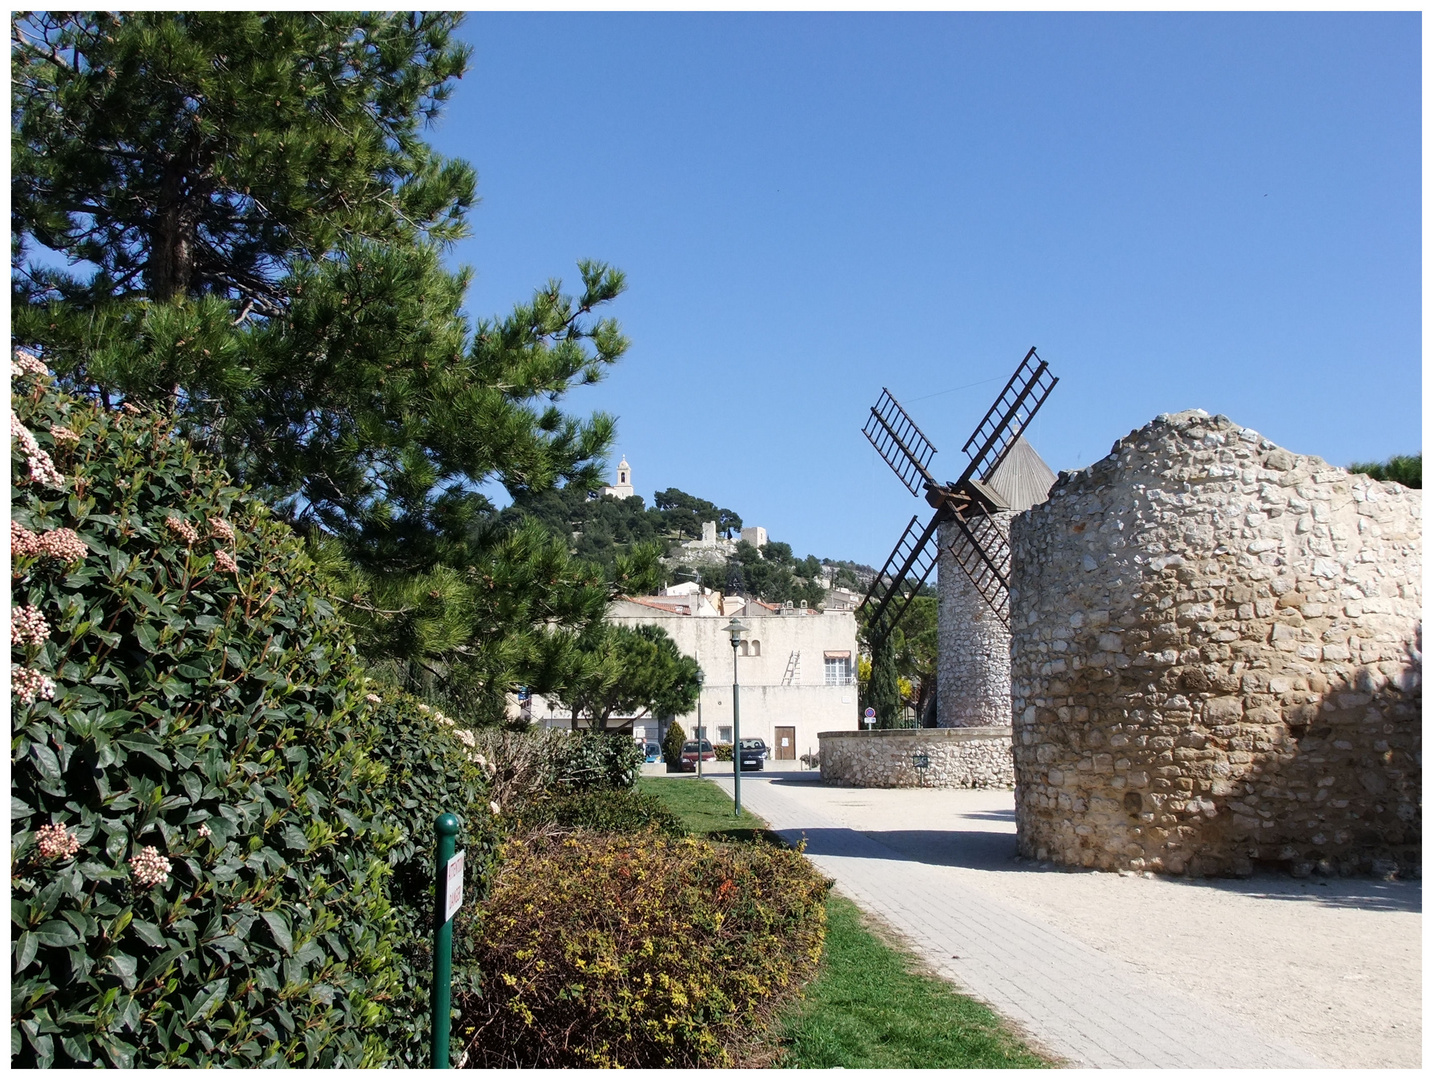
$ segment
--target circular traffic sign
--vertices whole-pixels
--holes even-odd
[[[864,716],[869,719],[876,717],[876,710],[872,707],[867,707],[864,712]]]

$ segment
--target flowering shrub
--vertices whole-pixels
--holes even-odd
[[[759,1032],[816,968],[824,938],[824,902],[828,885],[797,852],[771,845],[729,845],[694,839],[670,839],[651,832],[628,835],[583,832],[579,836],[517,838],[504,846],[504,858],[474,926],[473,948],[486,975],[481,996],[465,995],[461,1002],[469,1065],[480,1067],[686,1067],[760,1064],[734,1057],[725,1047],[757,1048]]]
[[[12,403],[21,426],[62,477],[63,487],[28,482],[36,455],[23,438],[12,445],[12,612],[23,613],[12,632],[12,1065],[21,1067],[258,1065],[351,1066],[382,1064],[388,1056],[379,1027],[403,986],[398,915],[387,891],[403,833],[388,803],[397,802],[353,650],[296,538],[169,429],[162,415],[111,412],[55,392],[41,369],[18,358]],[[215,550],[222,542],[243,573],[221,573]],[[169,522],[209,523],[206,539],[171,528]],[[231,538],[211,523],[233,523]]]
[[[39,852],[42,858],[69,858],[79,851],[79,841],[63,825],[43,825],[36,832]]]
[[[64,564],[76,563],[84,559],[89,553],[89,549],[73,530],[66,528],[49,529],[37,535],[12,518],[11,528],[12,540],[12,564],[23,558],[52,558]],[[12,565],[12,576],[19,577],[23,572],[20,567]]]
[[[44,673],[16,664],[12,664],[11,671],[12,692],[18,699],[21,705],[32,705],[37,699],[52,700],[56,689],[54,681]]]
[[[48,453],[41,449],[33,436],[24,426],[16,416],[11,414],[11,428],[12,436],[19,444],[28,466],[28,479],[35,483],[54,488],[61,488],[65,485],[63,478],[55,467]]]
[[[42,613],[33,606],[28,605],[11,610],[12,630],[12,645],[40,645],[49,637],[50,628]]]
[[[128,860],[135,880],[142,888],[162,884],[167,881],[172,865],[168,859],[161,856],[155,847],[145,846],[139,853]]]

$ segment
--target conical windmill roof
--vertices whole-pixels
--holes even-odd
[[[986,483],[1001,496],[1011,511],[1022,512],[1045,500],[1057,478],[1055,474],[1026,440],[1021,435],[1015,441],[999,466]]]

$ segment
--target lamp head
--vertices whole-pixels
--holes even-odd
[[[742,634],[748,631],[749,627],[741,623],[733,616],[730,622],[725,628],[730,637],[733,648],[735,648],[740,640]]]

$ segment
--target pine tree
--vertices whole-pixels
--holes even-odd
[[[412,544],[416,528],[459,532],[486,504],[470,492],[472,483],[495,477],[515,490],[541,489],[563,478],[591,484],[612,432],[610,417],[574,420],[553,405],[571,385],[595,382],[627,346],[614,321],[588,317],[624,289],[622,274],[598,263],[582,263],[583,294],[568,298],[553,281],[508,317],[469,327],[459,311],[469,274],[442,267],[442,250],[464,234],[475,183],[470,165],[440,157],[419,137],[462,73],[468,50],[450,38],[458,17],[450,13],[348,16],[331,13],[147,12],[13,16],[13,335],[81,390],[173,405],[190,429],[295,521],[352,533],[389,532],[388,546]]]
[[[1354,463],[1348,467],[1350,472],[1366,474],[1380,481],[1394,481],[1412,489],[1421,489],[1421,452],[1416,455],[1396,455],[1383,462]]]
[[[70,388],[102,401],[158,405],[305,534],[330,577],[342,583],[371,658],[395,664],[407,678],[443,679],[498,717],[504,690],[517,678],[557,671],[608,596],[647,575],[655,558],[637,551],[605,576],[528,534],[497,531],[479,485],[497,480],[513,494],[595,486],[614,430],[610,416],[568,416],[558,405],[570,388],[598,381],[628,346],[616,322],[593,314],[625,289],[623,274],[599,262],[581,262],[582,291],[570,297],[552,280],[509,315],[468,324],[460,309],[470,273],[444,267],[443,254],[464,232],[476,185],[470,165],[439,156],[421,137],[464,70],[468,50],[451,36],[460,16],[448,13],[144,12],[12,15],[12,339],[35,350]]]
[[[696,659],[682,654],[661,626],[602,625],[578,642],[579,667],[553,699],[573,715],[574,727],[579,715],[585,714],[594,729],[605,729],[612,716],[670,715],[685,714],[695,706],[700,686]]]

